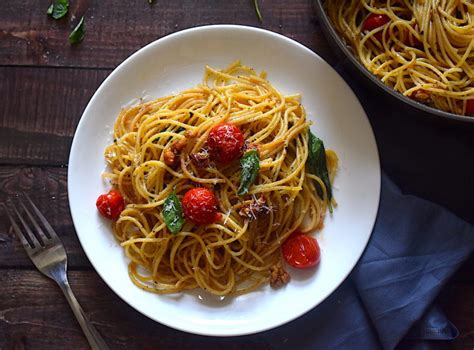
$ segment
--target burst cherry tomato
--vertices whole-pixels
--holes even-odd
[[[298,268],[305,268],[312,267],[318,264],[320,260],[320,249],[317,241],[313,238],[298,231],[296,231],[282,244],[282,255],[289,265]]]
[[[363,26],[364,31],[365,30],[370,31],[380,27],[384,25],[390,21],[390,19],[387,15],[383,15],[372,13],[365,19]],[[382,31],[378,32],[374,35],[381,43],[383,33]]]
[[[466,115],[469,115],[474,116],[474,99],[469,99],[471,100],[467,100],[466,105]]]
[[[105,217],[109,219],[113,219],[113,220],[117,219],[125,207],[125,203],[123,197],[118,191],[112,190],[107,193],[108,194],[103,194],[98,197],[96,204],[98,211]]]
[[[390,18],[386,15],[371,13],[365,20],[363,25],[363,29],[369,31],[373,30],[382,26],[390,21]]]
[[[244,138],[242,133],[238,127],[230,123],[222,123],[213,127],[209,133],[207,141],[211,157],[216,161],[220,163],[229,163],[236,159],[240,158],[242,152],[242,148],[244,144]]]
[[[201,225],[210,224],[216,222],[222,216],[217,211],[217,206],[218,202],[213,192],[205,188],[194,188],[187,191],[183,197],[182,204],[184,215],[196,224]]]

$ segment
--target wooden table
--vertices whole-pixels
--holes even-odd
[[[473,128],[466,125],[442,122],[401,105],[392,98],[377,92],[336,57],[322,34],[309,0],[260,0],[264,23],[258,23],[251,1],[186,1],[157,0],[151,5],[145,0],[112,1],[71,0],[69,16],[56,22],[45,14],[50,0],[3,0],[0,12],[0,189],[2,198],[20,191],[27,191],[43,210],[64,241],[68,253],[70,282],[75,293],[92,321],[113,349],[147,348],[228,349],[267,349],[271,346],[259,335],[226,339],[215,339],[187,334],[170,329],[146,318],[121,301],[104,283],[92,268],[77,239],[69,212],[67,194],[67,167],[69,150],[74,132],[82,112],[95,90],[114,68],[129,55],[144,45],[165,35],[189,27],[219,23],[231,23],[258,26],[283,34],[308,46],[336,67],[356,92],[368,114],[377,136],[383,169],[405,191],[440,203],[468,221],[474,223]],[[58,287],[35,269],[12,233],[4,212],[0,213],[0,349],[60,349],[64,348],[85,349],[88,345]],[[459,349],[472,349],[474,344],[474,260],[472,257],[444,288],[439,300],[462,334],[451,345]],[[71,48],[67,39],[70,30],[83,13],[86,17],[87,35],[80,45]],[[420,143],[417,138],[419,132],[427,133],[432,141]]]

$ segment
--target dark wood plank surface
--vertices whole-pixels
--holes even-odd
[[[62,293],[54,282],[44,277],[35,270],[15,270],[5,269],[0,275],[0,294],[2,298],[0,313],[1,331],[5,336],[0,336],[0,349],[88,349],[88,345]],[[111,349],[203,349],[216,350],[224,348],[231,350],[244,349],[271,349],[259,334],[247,337],[215,338],[193,335],[174,330],[153,321],[137,312],[118,298],[93,271],[71,271],[69,275],[69,280],[77,298],[93,323],[106,340]]]
[[[0,338],[0,349],[67,349],[74,343],[74,349],[87,349],[88,345],[71,312],[61,292],[54,283],[35,270],[26,270],[4,269],[0,275],[0,294],[2,298],[0,313],[0,320],[5,336]],[[177,331],[157,323],[142,315],[120,300],[93,271],[71,271],[69,275],[69,280],[77,298],[93,323],[112,349],[220,349],[225,348],[230,350],[245,349],[263,350],[273,348],[268,342],[268,335],[259,334],[243,337],[215,338],[193,335]],[[455,349],[472,349],[474,342],[472,335],[472,319],[467,319],[474,311],[474,299],[469,297],[474,293],[472,284],[458,283],[449,285],[444,292],[444,300],[443,305],[451,319],[459,327],[461,334],[454,346]],[[456,300],[465,300],[462,305]]]
[[[262,26],[273,31],[282,33],[311,47],[316,46],[328,56],[332,55],[324,38],[316,34],[314,23],[314,14],[310,0],[297,0],[289,2],[284,0],[268,1],[260,1],[261,11],[264,17],[263,25],[257,20],[252,2],[247,0],[231,1],[205,1],[187,0],[178,2],[171,0],[157,0],[150,6],[147,0],[130,0],[125,4],[119,5],[113,0],[90,1],[84,0],[72,2],[71,13],[76,14],[76,19],[71,15],[56,22],[46,16],[45,12],[49,4],[48,0],[39,1],[27,0],[20,3],[13,0],[4,0],[0,20],[0,64],[9,65],[44,65],[53,66],[114,68],[128,56],[142,46],[163,36],[179,30],[202,25],[224,23]],[[68,47],[67,36],[78,16],[86,13],[87,35],[81,47]]]
[[[0,67],[0,96],[2,96],[2,118],[0,122],[0,164],[67,165],[70,146],[75,128],[86,105],[96,89],[110,72],[109,70],[33,67]]]
[[[93,270],[78,241],[69,212],[67,198],[67,163],[73,135],[82,112],[93,93],[114,67],[139,48],[156,39],[182,29],[206,24],[229,23],[257,26],[281,33],[302,43],[318,53],[340,72],[353,89],[366,110],[377,138],[383,168],[402,190],[437,202],[468,221],[474,224],[474,168],[465,165],[467,159],[474,159],[474,127],[466,125],[442,122],[403,106],[391,97],[379,93],[337,56],[321,33],[310,0],[259,0],[264,22],[258,22],[251,1],[157,0],[150,6],[147,0],[130,0],[125,3],[109,0],[72,0],[69,16],[56,22],[45,15],[50,0],[4,0],[0,12],[0,199],[22,190],[29,193],[61,236],[68,252],[71,285],[89,316],[114,349],[133,348],[241,349],[270,349],[270,345],[259,335],[226,339],[194,336],[173,330],[152,321],[133,310],[110,291]],[[0,349],[40,349],[87,348],[87,343],[59,289],[35,270],[13,234],[0,206],[0,339]],[[452,345],[457,349],[473,349],[474,342],[474,258],[470,258],[444,289],[438,300],[462,334]],[[83,13],[86,17],[87,34],[84,43],[72,48],[66,40],[70,30]],[[421,129],[429,135],[427,143],[417,142],[417,132]],[[463,172],[447,171],[461,167]]]

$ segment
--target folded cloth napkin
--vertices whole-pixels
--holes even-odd
[[[437,205],[413,196],[405,195],[383,174],[382,189],[379,212],[372,236],[366,250],[351,275],[329,298],[309,313],[289,324],[264,333],[260,335],[276,349],[393,349],[403,341],[403,348],[422,349],[433,349],[438,347],[441,340],[452,340],[458,335],[457,329],[450,323],[440,308],[432,303],[445,283],[474,249],[474,226],[464,221]]]

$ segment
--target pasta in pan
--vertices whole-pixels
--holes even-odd
[[[324,3],[329,17],[336,30],[350,47],[363,65],[390,87],[408,97],[441,110],[461,115],[474,115],[474,5],[471,0],[331,0]]]
[[[110,169],[104,175],[123,198],[124,205],[116,215],[112,230],[130,260],[129,273],[132,281],[141,288],[156,293],[171,293],[200,288],[216,295],[242,294],[270,281],[275,285],[287,283],[288,277],[281,263],[282,257],[281,246],[295,232],[308,233],[321,229],[327,208],[335,204],[330,194],[330,183],[323,172],[332,179],[337,168],[337,156],[333,151],[327,150],[309,133],[309,125],[298,95],[283,96],[266,79],[265,74],[257,75],[253,69],[236,62],[223,70],[206,67],[203,83],[197,87],[122,110],[114,126],[114,142],[105,149],[105,157]],[[322,165],[323,173],[307,171],[309,161]],[[104,215],[113,216],[108,206]],[[318,144],[324,152],[316,155]]]

